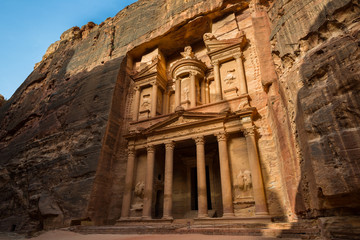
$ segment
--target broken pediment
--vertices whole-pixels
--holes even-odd
[[[166,77],[166,65],[165,58],[161,52],[157,47],[155,50],[145,55],[143,55],[140,62],[136,62],[133,67],[133,71],[132,78],[136,81],[142,80],[153,76],[156,75],[164,79],[165,81]]]
[[[156,58],[155,58],[150,65],[147,65],[142,67],[141,66],[139,71],[132,75],[132,77],[134,80],[139,79],[141,79],[150,75],[155,74],[157,73],[158,67],[158,62],[160,61]]]
[[[245,35],[243,31],[240,31],[236,36],[235,38],[220,40],[217,39],[213,33],[206,33],[203,35],[203,39],[206,46],[207,50],[209,53],[214,52],[228,48],[232,46],[234,46],[238,45],[241,49],[246,45],[247,41]]]

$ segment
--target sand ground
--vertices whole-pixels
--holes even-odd
[[[159,235],[153,234],[139,235],[135,234],[133,235],[125,234],[127,235],[117,234],[91,234],[85,235],[72,232],[64,230],[54,230],[52,231],[45,232],[36,237],[30,239],[33,240],[158,240],[156,239],[165,240],[258,240],[262,239],[266,240],[277,239],[275,238],[270,238],[250,236],[233,236],[213,235],[191,234],[165,234]],[[8,233],[0,233],[0,240],[21,240],[26,239],[25,237],[20,235]],[[282,240],[286,240],[286,238],[282,238]]]

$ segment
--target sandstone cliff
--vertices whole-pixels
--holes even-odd
[[[211,25],[212,20],[233,12],[244,11],[244,15],[250,18],[254,27],[255,54],[260,57],[252,63],[259,76],[259,92],[253,96],[261,95],[258,104],[269,121],[271,136],[260,141],[260,155],[270,150],[280,166],[284,194],[279,200],[287,217],[297,214],[304,217],[317,217],[352,214],[360,209],[359,131],[360,49],[359,21],[360,9],[358,1],[320,0],[300,0],[250,1],[216,0],[162,1],[140,0],[99,25],[90,23],[80,28],[74,27],[63,33],[60,40],[50,46],[43,59],[10,99],[0,109],[0,192],[0,230],[32,231],[69,225],[88,218],[97,224],[113,223],[120,215],[121,203],[126,164],[125,141],[122,137],[127,131],[129,116],[125,115],[131,81],[127,74],[127,59],[129,55],[143,53],[157,45],[170,52],[177,50],[178,46],[170,44],[172,39],[188,44],[198,41],[198,32],[206,32]],[[267,196],[272,202],[276,197]]]

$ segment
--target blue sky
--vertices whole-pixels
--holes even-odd
[[[74,26],[80,27],[90,21],[99,24],[109,17],[113,17],[122,9],[137,0],[36,0],[0,0],[0,21],[2,24],[0,30],[0,94],[9,99],[16,90],[32,71],[35,64],[41,60],[47,49],[50,44],[60,39],[60,35],[66,30]]]

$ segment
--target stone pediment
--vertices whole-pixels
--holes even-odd
[[[189,112],[184,111],[179,113],[175,113],[167,119],[152,126],[148,128],[143,130],[143,134],[147,134],[164,131],[174,129],[194,126],[197,125],[203,125],[205,121],[206,122],[214,120],[215,121],[224,118],[226,115],[226,113],[209,113]]]
[[[139,79],[141,79],[148,76],[152,74],[156,74],[158,69],[157,64],[158,66],[158,61],[156,58],[151,64],[144,67],[139,70],[141,71],[136,72],[132,77],[134,80]]]
[[[237,36],[235,38],[229,39],[219,40],[211,33],[205,33],[203,37],[207,50],[209,53],[218,51],[235,45],[239,45],[240,48],[243,48],[246,44],[246,38],[243,32],[239,32]]]

